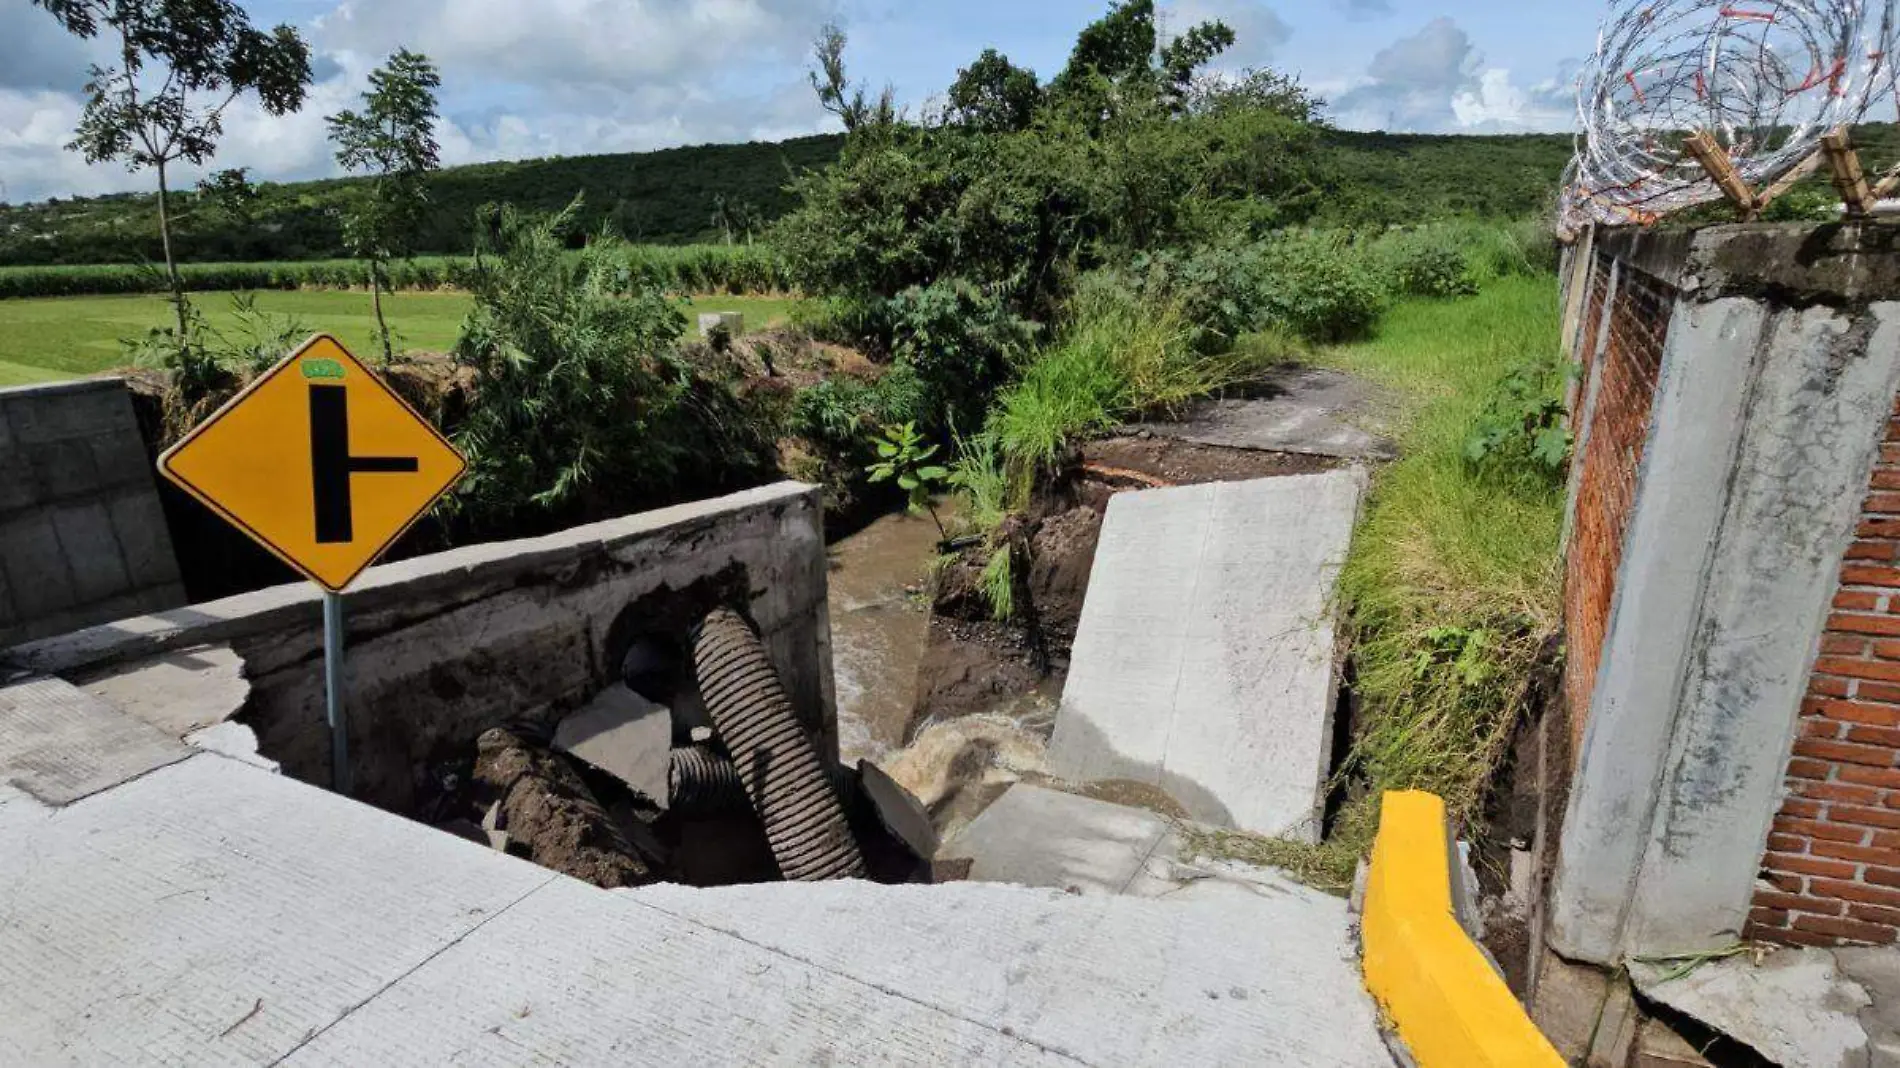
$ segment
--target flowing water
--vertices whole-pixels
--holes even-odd
[[[931,565],[937,554],[938,529],[928,517],[888,515],[831,546],[829,600],[841,760],[850,766],[865,758],[879,765],[931,812],[940,832],[948,834],[975,816],[1008,782],[1043,779],[1045,743],[1053,723],[1059,685],[1047,684],[1030,693],[999,696],[994,704],[945,721],[915,722],[918,675],[930,636]]]
[[[841,757],[848,766],[865,757],[881,762],[905,744],[914,704],[917,671],[924,652],[929,620],[929,570],[940,536],[932,519],[900,513],[882,517],[860,531],[836,542],[830,550],[829,603]]]

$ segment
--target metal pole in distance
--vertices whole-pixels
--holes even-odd
[[[351,778],[348,752],[343,669],[345,651],[343,597],[338,593],[324,591],[323,606],[327,719],[332,738],[333,788],[337,793],[347,796],[351,793]]]

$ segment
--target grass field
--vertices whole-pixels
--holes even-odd
[[[125,364],[120,339],[136,338],[171,321],[171,309],[162,297],[144,294],[0,300],[0,387],[89,375]],[[303,330],[333,333],[360,356],[369,357],[377,351],[370,295],[351,291],[257,292],[256,308],[273,315],[291,317]],[[401,347],[444,352],[453,346],[470,300],[464,293],[396,293],[385,297],[385,310]],[[681,309],[690,317],[698,312],[733,311],[745,313],[749,329],[783,322],[795,300],[785,297],[709,296],[695,298]],[[214,328],[229,329],[234,325],[230,293],[203,293],[192,298]]]

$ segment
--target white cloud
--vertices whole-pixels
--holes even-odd
[[[443,71],[441,157],[448,164],[500,159],[645,150],[689,143],[779,139],[818,131],[829,123],[802,77],[804,58],[820,26],[837,13],[835,0],[344,0],[305,27],[318,80],[298,114],[273,118],[246,100],[232,106],[213,168],[250,167],[259,179],[292,180],[336,174],[323,117],[355,103],[370,69],[398,46],[428,53]],[[153,178],[110,163],[92,167],[63,149],[79,113],[85,51],[41,11],[0,1],[0,104],[0,180],[10,201],[153,187]],[[65,48],[29,65],[17,62],[7,36]],[[184,187],[201,175],[181,167],[174,185]],[[21,13],[38,20],[12,24]]]
[[[543,88],[638,87],[716,81],[723,76],[799,60],[822,24],[836,15],[836,0],[417,0],[399,5],[381,0],[347,0],[317,21],[317,39],[326,46],[380,56],[400,44],[426,53],[464,78],[513,82]]]
[[[1366,20],[1391,14],[1393,9],[1389,0],[1334,0],[1334,7],[1342,11],[1350,18],[1357,20]]]
[[[1166,31],[1178,34],[1199,23],[1217,20],[1224,23],[1236,33],[1236,43],[1217,60],[1214,66],[1223,69],[1235,69],[1266,64],[1292,36],[1292,29],[1274,10],[1258,0],[1179,0],[1163,8],[1163,26]]]
[[[1451,101],[1451,110],[1458,126],[1467,130],[1497,131],[1565,129],[1573,123],[1575,115],[1571,87],[1558,79],[1551,79],[1530,88],[1521,88],[1512,82],[1510,71],[1503,68],[1487,68],[1480,73],[1476,84],[1459,92]]]
[[[1574,64],[1565,64],[1556,76],[1525,89],[1513,81],[1509,68],[1487,66],[1466,32],[1451,19],[1441,17],[1378,52],[1363,79],[1330,94],[1332,120],[1341,127],[1406,132],[1449,132],[1482,133],[1563,130],[1572,126],[1571,93],[1565,71],[1574,72]]]

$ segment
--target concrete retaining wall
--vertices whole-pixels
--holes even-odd
[[[620,660],[634,640],[649,634],[675,638],[718,603],[741,607],[756,623],[801,715],[828,754],[836,751],[822,512],[818,490],[797,483],[783,484],[587,526],[541,538],[476,546],[373,568],[347,596],[351,761],[357,797],[394,811],[412,812],[436,763],[469,758],[479,732],[508,721],[551,723],[619,677]],[[121,701],[129,711],[176,731],[217,720],[232,688],[212,678],[233,651],[249,686],[238,718],[255,729],[263,752],[300,779],[326,785],[332,779],[322,685],[321,602],[316,587],[300,583],[102,626],[0,652],[0,666],[56,675]],[[194,669],[206,675],[156,703],[145,697]]]
[[[1626,954],[1681,952],[1729,944],[1743,933],[1771,818],[1777,810],[1806,680],[1900,377],[1900,343],[1889,326],[1900,305],[1900,264],[1892,254],[1894,229],[1880,226],[1718,227],[1688,235],[1599,234],[1596,251],[1677,288],[1607,623],[1599,653],[1552,895],[1552,942],[1564,953],[1604,963]]]
[[[187,601],[146,452],[124,384],[115,378],[0,390],[0,647],[113,619],[170,608]]]

